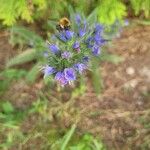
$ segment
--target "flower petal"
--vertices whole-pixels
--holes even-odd
[[[49,48],[53,54],[55,54],[59,52],[59,47],[57,45],[53,44],[52,44],[48,46],[50,47]]]
[[[87,66],[85,64],[81,63],[78,63],[74,65],[75,68],[78,72],[79,70],[79,72],[81,75],[86,68],[87,70]]]
[[[65,77],[67,80],[68,81],[74,81],[76,78],[75,72],[73,68],[65,68],[64,71]]]
[[[63,86],[67,84],[68,82],[65,77],[64,73],[62,72],[57,72],[55,76],[55,80],[56,80]]]
[[[66,30],[65,33],[66,38],[69,40],[73,37],[74,34],[75,33],[69,30]]]
[[[79,48],[80,47],[80,43],[77,41],[75,42],[74,43],[72,47],[75,49]]]
[[[96,45],[94,45],[92,49],[92,51],[93,55],[98,56],[99,55],[101,51],[100,52],[100,47]]]
[[[56,70],[52,67],[47,65],[47,66],[44,67],[44,77],[48,76],[54,73],[55,73]]]

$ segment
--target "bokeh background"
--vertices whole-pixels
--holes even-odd
[[[6,0],[0,0],[0,149],[5,150],[131,150],[150,150],[150,0]],[[39,68],[41,60],[38,55],[40,49],[43,42],[47,40],[55,30],[55,26],[61,17],[69,17],[73,11],[88,16],[94,12],[97,16],[98,22],[108,28],[112,26],[116,34],[112,41],[105,48],[105,55],[101,57],[100,62],[94,72],[87,71],[84,77],[84,81],[77,82],[74,86],[63,88],[58,88],[55,82],[51,79],[44,80],[41,72]]]

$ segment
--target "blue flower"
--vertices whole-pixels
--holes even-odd
[[[101,51],[100,52],[100,47],[96,45],[94,45],[92,49],[92,51],[93,55],[98,56],[99,55]]]
[[[64,73],[60,71],[58,72],[57,72],[55,76],[55,80],[56,80],[63,86],[67,84],[68,82],[66,78],[65,77]]]
[[[65,68],[64,71],[65,79],[66,77],[67,81],[74,81],[76,78],[76,76],[75,72],[73,68]]]
[[[95,33],[94,40],[96,44],[96,45],[100,46],[104,44],[105,42],[105,41],[100,35],[96,34]]]
[[[95,32],[100,34],[103,30],[103,26],[99,24],[96,24],[95,28]]]
[[[75,41],[72,47],[74,48],[72,49],[74,49],[78,52],[80,52],[80,43],[77,41]]]
[[[64,42],[66,42],[71,39],[73,38],[74,32],[73,32],[69,30],[64,30],[66,31],[61,31],[58,36],[58,38]]]
[[[53,54],[57,54],[59,51],[59,47],[56,45],[55,44],[51,44],[50,46],[49,44],[49,48]]]
[[[75,19],[77,25],[79,26],[81,23],[81,18],[80,14],[76,14]]]
[[[55,81],[56,80],[63,86],[67,84],[71,81],[73,81],[77,78],[76,77],[74,69],[70,68],[65,68],[64,71],[60,71],[56,73],[55,77]]]
[[[69,30],[65,30],[65,35],[67,39],[68,40],[70,40],[73,36],[74,34],[75,33]]]
[[[82,60],[84,64],[85,63],[88,63],[89,61],[89,57],[88,56],[84,56]]]
[[[84,28],[80,28],[79,31],[78,35],[80,36],[78,37],[83,37],[86,33],[86,29]]]
[[[80,27],[78,33],[79,37],[83,37],[86,33],[86,31],[87,25],[85,20],[83,26],[84,27]]]
[[[64,33],[62,31],[58,36],[58,37],[61,41],[66,42],[67,40],[67,39]]]
[[[79,71],[80,74],[82,74],[82,73],[86,68],[87,70],[87,66],[85,64],[81,63],[78,63],[74,65],[75,69],[78,71]]]
[[[74,43],[72,47],[75,49],[78,49],[80,47],[80,43],[77,41],[75,42]]]
[[[56,72],[56,70],[52,67],[47,65],[47,66],[44,67],[44,77],[46,77]]]
[[[93,41],[94,38],[93,37],[89,37],[85,42],[88,48],[92,48],[94,44],[94,39]]]
[[[62,53],[61,56],[63,58],[68,59],[72,57],[72,53],[67,51],[66,51]]]

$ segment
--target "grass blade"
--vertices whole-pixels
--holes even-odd
[[[61,150],[66,150],[67,145],[69,142],[72,136],[75,131],[76,127],[76,124],[74,124],[71,128],[70,130],[66,135],[63,143],[62,144]]]

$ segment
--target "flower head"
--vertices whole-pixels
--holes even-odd
[[[72,47],[74,48],[72,49],[74,49],[78,52],[80,52],[80,43],[77,41],[75,41]]]
[[[60,33],[59,33],[58,37],[61,41],[66,42],[67,40],[67,39],[64,33],[62,32]]]
[[[76,25],[71,28],[75,27],[75,30],[70,30],[70,28],[63,28],[62,30],[58,30],[57,33],[52,36],[50,41],[57,44],[49,44],[48,46],[51,53],[47,50],[46,49],[46,53],[44,53],[46,61],[48,65],[45,66],[43,71],[44,73],[44,77],[52,74],[54,75],[54,79],[63,86],[67,85],[76,80],[77,74],[78,74],[82,75],[84,71],[88,69],[90,66],[90,58],[93,58],[93,55],[98,56],[101,52],[101,47],[106,41],[103,37],[103,28],[101,24],[95,23],[90,24],[86,21],[84,17],[82,17],[78,14],[74,17]]]
[[[82,73],[86,68],[87,70],[87,66],[85,64],[81,63],[78,63],[74,65],[75,68],[81,75]]]
[[[92,51],[93,55],[98,56],[99,55],[101,51],[100,52],[100,47],[96,45],[94,45],[92,49]]]
[[[96,24],[95,28],[95,32],[100,34],[103,30],[103,26],[99,24]]]
[[[67,39],[68,40],[70,40],[73,36],[74,34],[75,33],[69,30],[67,30],[65,31],[65,35]]]
[[[84,64],[85,63],[88,63],[89,61],[89,57],[88,56],[84,56],[82,60]]]
[[[80,36],[78,37],[83,37],[86,33],[86,29],[84,28],[80,28],[79,31],[78,35]]]
[[[66,42],[71,39],[73,38],[74,32],[69,30],[63,30],[65,31],[61,31],[58,35],[58,37],[61,41]]]
[[[105,41],[102,37],[97,34],[94,36],[94,40],[96,44],[96,45],[100,46],[104,44],[105,42]]]
[[[65,68],[64,71],[65,79],[66,77],[67,81],[74,81],[76,78],[75,72],[73,68]]]
[[[52,67],[47,65],[47,66],[44,67],[44,77],[46,77],[54,73],[55,73],[56,70]]]
[[[72,47],[75,49],[78,49],[80,47],[80,43],[77,41],[75,41]]]
[[[62,86],[66,85],[68,82],[66,78],[65,77],[64,73],[60,71],[58,72],[57,72],[55,76],[55,80],[59,82]]]
[[[53,54],[55,54],[59,52],[59,47],[57,45],[53,44],[52,44],[48,46],[50,47],[49,48]]]
[[[68,59],[72,57],[72,53],[67,51],[66,51],[62,53],[61,56],[63,58]]]
[[[92,36],[88,38],[85,42],[88,48],[92,48],[94,44],[94,38]]]
[[[79,26],[81,23],[81,18],[80,14],[76,14],[75,19],[77,25]]]

